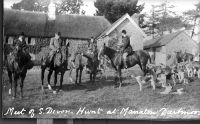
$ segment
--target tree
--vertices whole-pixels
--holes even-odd
[[[95,15],[101,16],[105,16],[105,18],[106,18],[112,23],[119,19],[121,17],[126,13],[130,14],[128,15],[133,15],[135,13],[139,13],[143,10],[144,6],[145,5],[137,5],[138,1],[139,0],[96,0],[96,2],[94,4],[97,9],[97,11]]]
[[[184,13],[185,17],[186,22],[187,21],[191,21],[190,22],[192,21],[193,23],[193,27],[191,35],[191,37],[193,37],[195,32],[195,29],[197,25],[197,19],[200,18],[200,2],[195,5],[196,7],[196,9],[192,10],[190,10]]]
[[[84,10],[82,11],[80,10],[81,6],[83,6],[83,1],[81,0],[57,0],[56,3],[57,8],[56,13],[56,14],[60,15],[58,14],[85,14]],[[18,9],[21,10],[21,9],[30,11],[34,11],[47,12],[48,10],[48,6],[51,0],[22,0],[22,1],[18,3],[14,3],[12,7],[10,8],[14,9]]]
[[[83,11],[80,11],[80,7],[83,6],[83,1],[81,0],[63,0],[61,4],[59,5],[58,6],[57,13],[60,14],[85,14],[85,13],[84,9]]]
[[[152,14],[150,15],[145,15],[147,19],[147,26],[148,28],[144,31],[148,34],[146,35],[153,35],[153,37],[163,35],[163,32],[168,31],[171,33],[173,29],[179,29],[183,27],[187,28],[191,26],[187,23],[183,21],[182,22],[182,17],[177,15],[176,13],[171,10],[176,6],[170,5],[170,4],[167,0],[162,3],[162,4],[154,6],[156,5],[153,5],[152,8]]]

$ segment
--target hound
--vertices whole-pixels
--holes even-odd
[[[150,83],[152,87],[153,90],[155,90],[155,79],[153,75],[151,75],[144,77],[140,76],[136,76],[134,73],[132,76],[131,74],[131,77],[136,79],[136,80],[139,85],[140,91],[142,91],[142,89],[143,85],[150,81]]]

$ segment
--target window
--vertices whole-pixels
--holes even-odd
[[[8,41],[9,36],[6,37],[5,35],[5,41],[4,41],[7,45]]]
[[[26,44],[28,44],[28,37],[25,37]]]
[[[9,37],[8,40],[8,44],[13,44],[14,37]]]
[[[31,37],[28,37],[28,45],[32,45],[31,42]]]
[[[35,45],[36,41],[36,38],[30,38],[30,43],[31,45]]]

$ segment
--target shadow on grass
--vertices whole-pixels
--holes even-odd
[[[67,91],[82,90],[86,90],[86,92],[92,91],[96,91],[95,90],[110,86],[113,86],[117,88],[120,85],[114,81],[114,77],[112,76],[110,76],[106,78],[97,78],[97,80],[95,82],[87,81],[80,84],[64,84],[62,88],[63,91]],[[122,83],[122,87],[124,87],[129,85],[133,85],[133,83]],[[55,87],[58,88],[59,88],[59,84]]]

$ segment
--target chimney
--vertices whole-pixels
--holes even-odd
[[[134,21],[134,23],[135,21],[138,26],[139,24],[139,17],[140,15],[136,13],[131,16],[131,17]]]
[[[55,3],[51,0],[49,5],[48,8],[48,20],[55,20],[56,18],[56,7]]]

